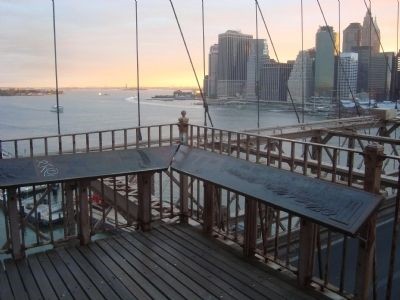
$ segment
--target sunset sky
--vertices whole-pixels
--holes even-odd
[[[55,0],[56,7],[59,83],[61,87],[116,86],[136,86],[135,26],[134,0]],[[0,0],[0,87],[54,87],[54,63],[51,0]],[[169,86],[179,87],[195,85],[194,77],[168,0],[138,0],[139,12],[139,22],[140,74],[142,87]],[[300,9],[300,0],[258,0],[262,9],[280,60],[285,61],[294,59],[301,48]],[[206,53],[212,44],[217,42],[218,34],[230,29],[255,35],[255,7],[254,0],[204,0],[206,12]],[[202,51],[201,0],[173,0],[199,76],[203,78]],[[372,13],[377,19],[385,51],[396,51],[396,39],[397,0],[372,0]],[[316,0],[304,0],[304,49],[314,47],[316,31],[324,22]],[[341,20],[342,31],[350,22],[362,22],[366,11],[364,0],[341,0],[342,15]],[[328,22],[337,32],[338,26],[338,0],[320,0]],[[261,38],[268,38],[261,20],[259,24]],[[274,57],[269,41],[270,55]]]

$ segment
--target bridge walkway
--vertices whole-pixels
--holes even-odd
[[[265,299],[317,299],[317,295],[312,292],[298,289],[286,277],[281,279],[282,274],[248,260],[243,260],[243,256],[216,243],[198,232],[195,228],[187,225],[159,225],[147,233],[139,232],[115,234],[103,239],[93,242],[88,245],[54,249],[43,253],[33,254],[20,261],[6,260],[0,269],[0,299],[97,299]],[[318,299],[324,296],[319,294]]]

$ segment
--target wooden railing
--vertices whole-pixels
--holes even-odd
[[[399,187],[398,178],[399,156],[377,153],[368,159],[367,152],[360,150],[224,130],[188,124],[187,130],[180,133],[178,124],[162,124],[152,126],[39,137],[1,141],[2,149],[15,158],[148,147],[171,145],[182,141],[182,135],[189,146],[215,152],[329,181],[385,194],[387,199],[378,215],[378,225],[393,219],[392,239],[382,246],[390,249],[390,256],[381,262],[377,256],[362,273],[374,280],[372,286],[377,284],[372,268],[378,264],[388,264],[387,295],[391,290],[395,270],[397,242],[399,235]],[[299,251],[302,246],[299,242],[300,218],[258,202],[249,209],[244,197],[221,188],[213,189],[200,180],[171,171],[154,174],[152,180],[152,221],[178,219],[182,222],[196,222],[204,225],[206,232],[215,234],[223,240],[229,240],[241,246],[248,252],[249,246],[245,236],[246,215],[250,213],[256,218],[257,237],[254,254],[268,262],[290,271],[301,279],[309,276],[311,280],[299,280],[302,285],[316,284],[321,289],[330,290],[346,297],[356,296],[362,300],[369,289],[365,286],[366,278],[361,282],[352,282],[361,271],[354,267],[357,261],[348,257],[366,255],[365,261],[369,260],[375,252],[365,232],[354,238],[317,226],[315,246],[310,248],[315,261],[315,272],[308,266],[308,273],[303,271],[299,262]],[[13,229],[20,232],[23,249],[56,245],[76,239],[78,235],[79,219],[74,216],[79,210],[76,199],[80,197],[79,186],[67,188],[62,184],[54,194],[51,186],[33,186],[30,191],[18,188],[16,196],[19,202],[18,209],[7,207],[6,194],[2,191],[2,203],[5,216],[5,238],[1,245],[4,253],[11,252],[10,233]],[[88,183],[90,235],[103,234],[115,229],[124,230],[134,229],[137,223],[137,178],[132,176],[106,178]],[[60,209],[61,225],[54,222],[54,197],[61,198]],[[209,199],[215,200],[215,214],[204,219]],[[21,228],[15,228],[9,214],[18,214],[22,221]],[[32,202],[29,208],[24,205],[23,194],[32,193]],[[368,252],[364,254],[353,250],[363,243]],[[49,214],[47,221],[40,214],[40,207],[45,207]],[[392,169],[380,176],[378,172],[389,165]],[[376,228],[372,222],[368,228]]]

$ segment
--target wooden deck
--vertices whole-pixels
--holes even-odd
[[[8,259],[0,267],[0,299],[93,299],[97,300],[102,299],[321,299],[321,295],[317,295],[299,290],[272,271],[260,265],[245,261],[241,257],[210,240],[188,226],[177,225],[155,227],[150,233],[135,232],[117,235],[91,243],[88,247],[78,247],[60,248],[43,253],[31,255],[25,260],[17,262]]]

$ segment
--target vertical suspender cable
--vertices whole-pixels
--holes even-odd
[[[255,85],[257,100],[257,127],[259,130],[260,126],[260,102],[259,83],[259,69],[260,71],[259,64],[259,40],[258,21],[258,13],[257,0],[255,0],[256,18],[256,56]]]
[[[302,82],[302,90],[301,88],[302,94],[302,123],[306,122],[305,121],[305,101],[304,86],[305,82],[304,77],[304,23],[303,4],[303,0],[301,0],[301,62]]]
[[[359,109],[356,103],[354,92],[351,87],[349,79],[345,72],[343,72],[343,75],[349,88],[352,99],[355,104],[356,111],[358,116],[362,115],[361,114]],[[316,0],[317,3],[322,16],[326,27],[328,27],[329,26],[323,10],[319,0]],[[329,35],[334,48],[334,52],[338,53],[338,50],[335,42],[334,37],[331,31],[329,29],[328,31]],[[343,67],[344,68],[339,59],[339,66],[343,71]]]
[[[399,95],[397,83],[399,79],[398,77],[399,67],[399,44],[399,11],[400,5],[399,0],[397,0],[397,15],[396,41],[396,70],[394,70],[395,74],[395,85],[397,88],[397,93],[395,93],[395,108],[397,111],[398,107],[398,99]]]
[[[341,111],[340,92],[340,84],[341,84],[339,80],[340,71],[339,69],[340,63],[341,43],[341,4],[340,0],[338,0],[338,18],[339,16],[338,22],[339,20],[338,29],[338,41],[337,62],[337,69],[336,88],[336,104],[338,107],[338,117],[340,120],[341,116]]]
[[[136,41],[136,67],[137,87],[136,85],[137,93],[137,98],[138,108],[137,106],[138,119],[139,133],[138,131],[139,136],[139,140],[142,140],[140,125],[141,126],[140,100],[140,85],[139,58],[139,48],[138,29],[138,11],[137,0],[135,0],[135,21]]]
[[[55,74],[56,94],[56,105],[57,119],[57,123],[58,135],[62,134],[61,133],[60,126],[60,119],[59,112],[60,114],[59,97],[58,78],[57,58],[56,35],[55,15],[55,5],[54,0],[52,0],[53,21],[53,35],[54,49],[55,69]]]
[[[202,0],[202,30],[203,54],[203,80],[205,80],[206,69],[205,62],[205,30],[204,5],[204,0]],[[207,126],[207,113],[205,109],[204,112],[204,126]],[[205,96],[209,93],[204,92],[204,97],[207,97]],[[204,89],[204,85],[203,83],[203,87]]]
[[[369,104],[369,108],[371,108],[371,90],[370,85],[371,79],[370,81],[371,73],[371,66],[372,48],[372,16],[371,5],[371,1],[369,0],[369,10],[368,8],[369,14],[369,50],[368,69],[368,94]]]
[[[265,28],[275,55],[276,59],[278,63],[280,62],[271,36],[263,14],[260,6],[258,0],[254,0],[256,1],[256,4]],[[296,117],[299,124],[300,122],[300,118],[293,100],[293,98],[290,91],[288,87],[287,86],[287,91],[290,98],[293,109],[296,115]]]
[[[203,89],[202,89],[195,69],[194,66],[186,41],[177,15],[172,0],[169,0],[176,21],[180,32],[181,36],[183,42],[190,62],[191,67],[195,77],[196,82],[200,92],[203,102],[203,104],[206,114],[211,125],[213,128],[213,123],[211,119],[211,117],[209,113],[208,106],[207,102],[204,96]]]

